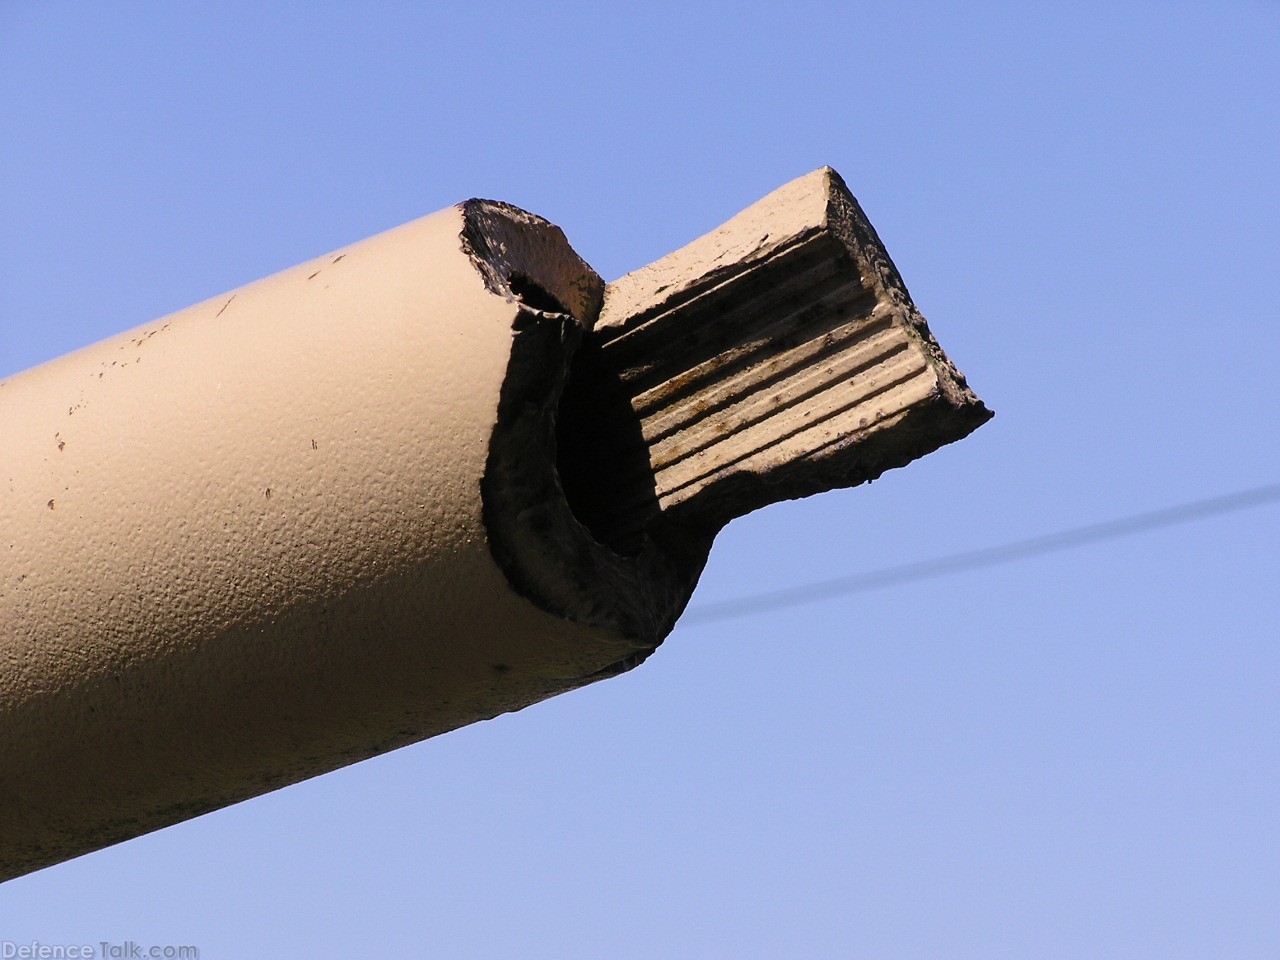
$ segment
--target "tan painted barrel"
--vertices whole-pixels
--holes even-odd
[[[991,416],[938,346],[861,209],[836,172],[824,168],[783,187],[712,233],[607,287],[549,222],[506,204],[471,200],[0,382],[0,879],[9,878],[629,669],[656,649],[687,604],[716,532],[730,519],[778,500],[865,482],[965,436]]]
[[[691,591],[709,539],[674,560],[652,544],[645,555],[624,559],[597,545],[572,520],[555,483],[549,432],[568,356],[600,307],[603,283],[547,222],[505,205],[473,201],[414,222],[30,370],[0,383],[0,877],[13,876],[464,724],[517,708],[636,663],[663,638]]]

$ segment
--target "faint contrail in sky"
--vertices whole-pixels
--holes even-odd
[[[758,613],[989,566],[1009,563],[1036,556],[1256,507],[1280,500],[1280,482],[1229,494],[994,546],[862,573],[852,574],[740,598],[699,605],[688,610],[679,622],[689,625],[736,618]]]

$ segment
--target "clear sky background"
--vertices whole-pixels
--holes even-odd
[[[1280,267],[1280,3],[995,4],[605,4],[70,3],[0,0],[0,375],[6,375],[474,195],[510,201],[550,218],[607,280],[649,262],[710,229],[782,183],[826,163],[840,170],[870,215],[940,341],[998,417],[970,438],[866,487],[776,506],[733,523],[719,539],[691,610],[784,587],[906,564],[1280,481],[1277,290]],[[638,671],[0,886],[0,941],[199,945],[202,958],[881,958],[1280,957],[1280,505],[1271,504],[1090,546],[740,617],[684,622]]]

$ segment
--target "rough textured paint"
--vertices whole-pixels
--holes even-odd
[[[479,495],[515,341],[550,329],[564,367],[571,344],[558,335],[594,318],[602,284],[545,221],[504,221],[500,207],[474,204],[433,215],[18,375],[6,383],[0,429],[4,482],[0,586],[0,871],[15,875],[558,693],[651,649],[661,637],[625,633],[596,598],[575,600],[572,584],[557,595],[595,614],[576,624],[566,610],[541,608],[514,589],[492,556]],[[529,308],[504,285],[514,268],[586,315],[575,319]],[[477,231],[534,238],[534,249],[478,252],[463,238]],[[554,411],[555,395],[537,399]]]

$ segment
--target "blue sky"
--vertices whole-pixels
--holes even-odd
[[[733,523],[718,540],[694,605],[937,557],[1279,481],[1276,285],[1280,265],[1280,7],[1273,3],[647,5],[627,12],[590,5],[0,3],[0,172],[0,377],[473,195],[511,201],[552,219],[606,279],[647,263],[711,228],[782,183],[825,163],[840,170],[872,219],[940,341],[998,417],[970,438],[869,486],[776,506]],[[194,944],[211,957],[1275,957],[1280,950],[1280,508],[1273,504],[1111,542],[732,620],[680,625],[651,661],[626,675],[0,886],[2,942]]]

